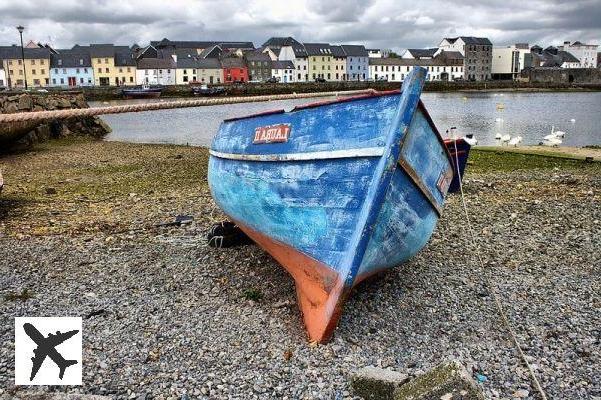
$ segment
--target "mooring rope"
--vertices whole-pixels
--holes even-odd
[[[0,123],[5,123],[31,121],[45,121],[77,117],[88,117],[101,115],[127,113],[168,109],[232,104],[297,99],[323,97],[331,97],[348,96],[378,93],[373,89],[365,89],[361,90],[307,93],[298,93],[271,95],[251,96],[241,97],[243,96],[172,101],[111,106],[87,108],[29,112],[6,114],[0,114]]]
[[[457,172],[459,179],[459,185],[463,209],[465,214],[468,230],[473,242],[475,245],[476,253],[484,278],[485,283],[489,292],[492,294],[496,308],[502,320],[505,327],[509,333],[516,349],[520,357],[526,366],[536,389],[539,393],[542,400],[547,400],[547,397],[535,373],[533,368],[523,352],[517,336],[510,323],[500,300],[486,271],[482,257],[479,243],[476,239],[465,200],[459,166],[458,152],[456,139],[454,137],[455,159]]]

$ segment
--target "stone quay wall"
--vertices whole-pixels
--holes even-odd
[[[42,123],[36,122],[7,123],[0,126],[0,151],[16,148],[28,147],[35,143],[45,141],[55,137],[80,136],[90,136],[96,138],[101,138],[112,130],[104,121],[97,117],[79,117]],[[0,114],[4,114],[37,111],[84,108],[89,108],[82,92],[37,92],[33,93],[17,92],[0,92]]]

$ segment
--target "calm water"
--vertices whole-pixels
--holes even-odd
[[[423,93],[422,98],[439,130],[444,133],[449,127],[455,126],[460,134],[473,133],[482,145],[494,145],[496,133],[524,137],[524,144],[538,144],[544,136],[550,133],[552,126],[567,133],[562,143],[567,146],[581,146],[601,143],[601,92],[577,93],[530,93],[455,92],[451,93]],[[156,111],[139,113],[102,116],[114,130],[106,140],[135,142],[185,144],[208,146],[223,119],[274,109],[290,109],[295,105],[315,101],[315,98],[274,102],[227,105]],[[107,102],[112,105],[153,101],[171,101],[159,99],[155,100],[120,100]],[[91,102],[92,107],[106,104],[99,102]]]

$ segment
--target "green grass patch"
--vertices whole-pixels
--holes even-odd
[[[498,171],[528,170],[539,169],[549,169],[558,168],[563,170],[568,169],[592,169],[601,170],[601,163],[588,163],[582,160],[571,159],[562,154],[555,156],[552,154],[547,155],[531,154],[524,154],[512,152],[499,151],[479,150],[477,148],[470,151],[467,170],[474,173],[482,173]]]
[[[243,296],[246,300],[251,300],[256,302],[260,301],[263,297],[263,296],[262,292],[258,289],[254,288],[250,288],[245,290],[244,289]]]

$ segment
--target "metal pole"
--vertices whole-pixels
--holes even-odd
[[[24,75],[25,90],[28,90],[27,78],[25,62],[24,54],[23,39],[22,33],[24,29],[24,27],[20,25],[17,28],[20,34],[21,50],[21,56]]]

